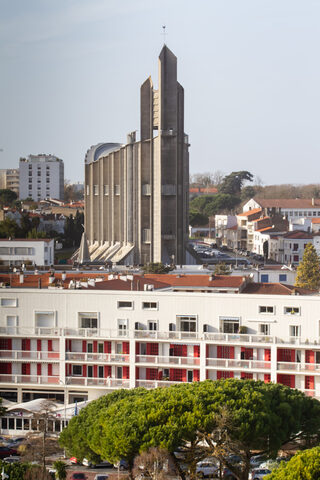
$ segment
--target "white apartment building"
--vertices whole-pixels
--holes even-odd
[[[32,265],[43,266],[51,266],[54,262],[54,239],[15,239],[11,240],[5,239],[0,239],[0,261],[2,265],[8,265],[12,266],[31,263]]]
[[[276,382],[300,389],[308,395],[320,397],[320,338],[319,295],[309,295],[304,290],[274,283],[258,284],[250,283],[243,277],[211,277],[204,275],[192,276],[182,275],[109,277],[110,280],[97,276],[86,281],[86,273],[79,273],[77,280],[73,274],[47,278],[42,276],[42,289],[37,288],[39,276],[31,275],[22,279],[18,274],[12,288],[0,288],[0,393],[2,397],[19,403],[41,397],[53,397],[68,403],[91,400],[119,388],[168,386],[178,382],[188,382],[231,377]],[[7,432],[3,423],[2,433]]]
[[[30,155],[26,158],[21,158],[19,162],[20,188],[20,199],[32,198],[35,202],[47,198],[63,199],[64,195],[64,164],[62,160],[53,155],[40,154],[38,155]]]

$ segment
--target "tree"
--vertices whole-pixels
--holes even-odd
[[[135,458],[133,472],[134,476],[139,476],[143,470],[144,475],[148,478],[155,480],[166,480],[170,474],[171,475],[175,473],[175,468],[173,463],[172,458],[169,453],[165,450],[160,448],[156,448],[152,447],[147,451],[142,453]]]
[[[0,238],[18,238],[20,235],[20,229],[16,222],[12,219],[8,218],[4,218],[6,219],[0,222]]]
[[[209,220],[208,216],[198,212],[194,210],[190,210],[189,213],[189,224],[194,227],[195,226],[207,225]]]
[[[269,475],[266,479],[271,480],[318,480],[320,477],[320,448],[318,445],[317,447],[300,452],[290,459],[289,463],[281,463],[281,465]]]
[[[250,172],[246,171],[239,171],[237,172],[233,172],[229,175],[225,176],[219,187],[219,193],[222,193],[234,195],[240,195],[242,187],[245,181],[253,182],[253,176]]]
[[[299,265],[297,269],[297,274],[296,279],[295,286],[303,288],[315,290],[320,288],[320,265],[319,258],[316,251],[314,247],[311,243],[308,243],[304,251],[303,258]]]
[[[57,475],[59,480],[65,480],[67,476],[66,464],[63,462],[58,460],[53,463],[54,470],[55,469],[57,473]]]
[[[9,189],[0,189],[0,205],[1,207],[6,206],[13,206],[14,203],[17,199],[17,194],[13,191]]]
[[[37,461],[42,463],[42,478],[47,479],[46,462],[46,457],[58,452],[62,451],[58,444],[57,438],[51,435],[52,429],[52,423],[57,419],[53,412],[56,406],[54,402],[50,400],[44,400],[41,404],[41,409],[33,415],[31,422],[34,431],[27,436],[25,442],[24,440],[21,456],[25,461]],[[37,427],[39,431],[35,431]]]
[[[216,264],[214,271],[214,274],[217,275],[230,275],[231,273],[231,271],[228,265],[227,265],[224,262]]]
[[[4,472],[7,476],[8,474],[9,480],[21,480],[25,478],[25,475],[27,471],[30,467],[28,464],[24,463],[11,463],[11,464],[0,460],[0,472],[4,471]]]
[[[155,274],[163,274],[167,273],[173,269],[171,266],[165,265],[161,262],[157,262],[153,263],[149,263],[143,266],[142,268],[144,273]]]
[[[239,480],[247,480],[251,456],[258,452],[265,452],[269,455],[275,455],[282,445],[296,438],[311,439],[320,432],[320,402],[297,391],[279,384],[266,384],[260,381],[228,379],[214,382],[210,381],[179,384],[168,388],[124,390],[115,397],[115,392],[82,409],[79,415],[71,420],[68,426],[61,434],[61,441],[68,451],[76,456],[78,452],[87,457],[86,450],[114,463],[122,458],[128,461],[131,474],[135,457],[153,447],[166,449],[170,453],[181,478],[186,478],[175,452],[182,448],[185,453],[184,462],[188,466],[190,478],[195,478],[197,462],[209,455],[218,456],[223,464],[235,471]],[[230,463],[229,456],[236,449],[243,462],[236,467]],[[225,420],[221,426],[222,406],[226,409]],[[219,435],[226,440],[220,443],[218,452],[216,446]]]

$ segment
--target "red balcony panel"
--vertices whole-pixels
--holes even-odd
[[[295,377],[294,375],[278,374],[277,377],[277,383],[293,388],[295,388]]]
[[[305,389],[308,390],[314,390],[315,386],[315,381],[314,376],[305,376]]]
[[[24,363],[23,363],[21,367],[21,371],[22,375],[30,375],[30,364]]]
[[[21,350],[26,351],[30,351],[31,347],[31,344],[30,339],[22,339],[21,344]]]
[[[280,362],[295,362],[295,350],[293,349],[278,349],[277,354],[277,360]]]
[[[151,355],[158,356],[159,352],[159,345],[156,343],[147,343],[146,347],[146,351],[147,355]]]
[[[87,365],[83,365],[82,375],[83,374],[82,376],[84,377],[87,377]]]
[[[48,376],[52,376],[53,375],[52,370],[52,364],[48,364]]]
[[[123,379],[129,379],[129,366],[124,366],[122,371],[123,373]]]
[[[136,378],[138,381],[139,377],[139,367],[136,367]]]
[[[265,349],[264,352],[264,360],[270,362],[271,360],[271,349]]]
[[[8,338],[0,338],[0,350],[12,350],[12,339]]]
[[[196,369],[197,370],[193,370],[193,380],[198,382],[199,380],[200,382],[200,370]]]
[[[130,351],[129,342],[123,342],[122,346],[123,354],[129,354]]]
[[[195,345],[194,348],[194,357],[199,358],[200,356],[200,345]]]
[[[253,358],[253,348],[251,348],[241,347],[241,359],[246,360],[252,360]]]
[[[112,373],[112,367],[110,366],[105,365],[104,368],[104,378],[106,378],[111,377]]]
[[[264,374],[264,383],[271,383],[271,374]]]
[[[38,352],[42,350],[42,344],[41,346],[42,342],[41,339],[37,339],[37,350]]]
[[[305,359],[306,363],[315,363],[315,352],[311,350],[306,350],[305,355]]]
[[[253,373],[241,372],[241,379],[253,379]]]
[[[170,356],[187,357],[187,345],[176,344],[172,344],[171,343],[169,352]]]
[[[170,369],[169,374],[169,379],[170,381],[179,382],[186,382],[187,376],[187,371],[184,369]]]
[[[158,380],[158,370],[155,368],[146,368],[146,379],[149,380]]]
[[[94,365],[93,368],[93,377],[96,378],[98,377],[98,369],[97,365]]]
[[[2,362],[4,363],[0,363],[0,374],[12,374],[12,364],[10,363]]]
[[[93,352],[96,353],[98,352],[98,343],[97,341],[93,341]]]
[[[82,342],[82,351],[83,353],[87,352],[87,343],[84,339]]]
[[[104,353],[111,353],[111,341],[104,341]]]
[[[221,379],[232,378],[234,377],[234,372],[230,371],[217,371],[217,379]]]
[[[42,372],[42,365],[43,364],[39,363],[37,365],[37,375],[40,376],[41,376]]]
[[[217,346],[217,358],[232,359],[234,359],[234,347],[228,346]]]

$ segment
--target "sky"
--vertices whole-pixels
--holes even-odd
[[[127,133],[139,129],[140,86],[150,74],[157,88],[158,57],[164,42],[178,57],[178,80],[185,88],[185,130],[190,140],[190,173],[221,171],[225,174],[240,170],[249,170],[265,184],[294,183],[320,183],[319,167],[320,149],[319,121],[320,103],[320,67],[319,56],[320,34],[320,0],[110,0],[0,0],[0,168],[17,168],[19,158],[38,153],[51,153],[63,159],[65,164],[65,178],[71,181],[84,181],[84,155],[90,146],[102,142],[126,142]],[[166,38],[162,33],[166,24]]]

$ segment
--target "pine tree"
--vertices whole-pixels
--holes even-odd
[[[314,290],[320,288],[320,263],[319,258],[316,251],[314,247],[311,243],[308,243],[305,249],[302,260],[299,265],[297,270],[297,274],[295,286]]]

